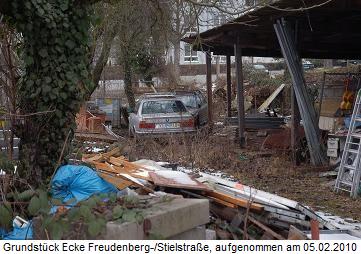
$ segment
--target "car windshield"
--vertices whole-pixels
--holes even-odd
[[[180,99],[186,107],[192,108],[196,108],[198,107],[197,103],[196,96],[192,95],[183,95],[179,96]]]
[[[153,101],[147,101],[143,103],[142,110],[142,114],[159,114],[176,113],[187,112],[187,111],[185,107],[181,101],[175,100],[157,100]]]
[[[262,70],[266,69],[264,65],[254,65],[254,68],[257,70]]]

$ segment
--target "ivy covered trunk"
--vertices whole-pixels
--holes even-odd
[[[90,78],[88,53],[90,20],[89,9],[87,5],[81,5],[73,0],[13,0],[12,5],[12,15],[17,28],[23,37],[24,45],[22,54],[24,61],[24,73],[19,85],[19,108],[23,117],[16,123],[15,132],[21,140],[20,149],[20,158],[24,165],[25,175],[31,184],[39,185],[45,182],[52,174],[69,150],[69,143],[73,136],[75,128],[75,116],[85,99],[94,88]]]

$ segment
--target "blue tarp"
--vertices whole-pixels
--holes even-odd
[[[87,199],[92,195],[96,194],[117,192],[117,189],[112,185],[99,177],[95,171],[88,167],[84,166],[67,165],[59,168],[51,183],[51,191],[53,198],[61,200],[65,203],[72,200],[70,205],[73,205],[79,202]],[[19,240],[32,239],[33,235],[32,225],[31,221],[27,225],[20,227],[13,223],[13,231],[7,232],[3,229],[0,228],[0,239],[9,240]],[[56,212],[56,207],[53,207],[52,211]]]
[[[112,185],[101,178],[95,171],[88,167],[85,166],[67,165],[59,168],[51,183],[51,191],[53,198],[61,200],[65,203],[71,200],[74,200],[73,204],[87,199],[91,196],[95,194],[108,193],[117,192],[117,189]]]
[[[26,240],[31,239],[33,238],[33,234],[32,223],[30,220],[29,223],[21,227],[20,227],[13,222],[13,231],[6,233],[5,230],[1,229],[0,230],[0,238],[2,238],[4,240]]]

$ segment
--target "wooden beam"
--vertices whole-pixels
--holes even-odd
[[[206,196],[209,197],[215,198],[215,199],[224,201],[244,208],[251,207],[249,208],[253,211],[261,212],[265,209],[264,208],[263,206],[259,204],[253,203],[245,199],[237,198],[227,195],[217,191],[208,191],[210,192],[206,192]]]
[[[227,116],[230,117],[231,117],[231,112],[232,94],[232,88],[231,71],[231,57],[232,56],[228,55],[226,57],[226,70],[227,94]]]
[[[241,46],[239,43],[240,36],[238,34],[237,39],[237,43],[233,46],[235,47],[236,69],[236,73],[237,93],[238,115],[238,123],[239,143],[241,148],[245,148],[245,134],[244,136],[245,128],[245,121],[244,100],[244,95],[243,80],[242,59],[242,55]]]
[[[247,220],[258,226],[258,227],[262,229],[266,232],[273,236],[275,238],[279,240],[285,240],[285,238],[279,234],[275,232],[267,226],[258,221],[252,217],[250,216],[248,216]]]
[[[212,82],[211,63],[211,52],[207,51],[206,53],[205,51],[206,59],[206,75],[207,91],[208,109],[208,122],[210,127],[214,126],[213,125],[213,109],[212,90]]]

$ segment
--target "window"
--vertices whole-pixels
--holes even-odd
[[[223,63],[222,64],[226,63],[226,56],[214,55],[213,54],[212,52],[212,63],[215,64],[216,64],[217,60],[216,60],[218,56],[219,60],[219,63]]]
[[[223,14],[215,14],[213,18],[213,25],[215,26],[219,26],[227,22],[226,16]]]
[[[199,61],[198,56],[198,52],[193,50],[192,51],[192,46],[189,44],[185,44],[184,49],[184,61],[187,62],[197,62]]]
[[[197,96],[192,94],[193,95],[183,95],[179,96],[180,99],[186,107],[191,108],[197,108],[198,106],[198,100],[197,102],[198,97]]]
[[[156,101],[147,101],[143,103],[142,109],[142,113],[143,115],[148,114],[159,114],[176,113],[187,112],[187,111],[184,105],[181,101],[175,101],[167,100],[161,101],[163,100],[158,100]]]

